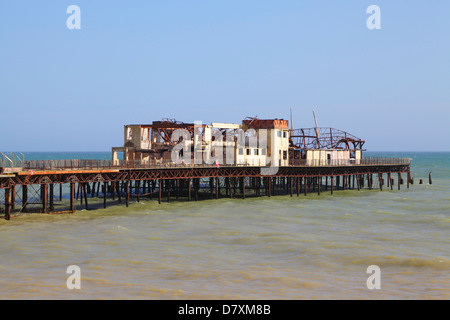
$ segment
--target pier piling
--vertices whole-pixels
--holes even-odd
[[[274,176],[261,176],[261,167],[245,166],[214,167],[202,166],[185,167],[131,168],[108,168],[88,169],[84,166],[77,169],[71,168],[58,171],[36,170],[32,176],[25,169],[12,178],[0,177],[0,188],[5,189],[5,218],[10,218],[13,211],[51,213],[58,209],[62,212],[75,212],[77,201],[85,208],[89,209],[89,197],[93,198],[97,196],[99,203],[92,207],[107,207],[108,197],[121,203],[124,195],[126,207],[130,205],[130,197],[139,202],[143,197],[156,200],[161,203],[163,192],[168,201],[181,198],[191,201],[193,195],[196,199],[218,199],[222,197],[239,198],[279,195],[288,195],[292,197],[296,193],[298,198],[301,192],[307,197],[308,192],[320,194],[330,188],[331,195],[336,190],[361,190],[367,178],[367,188],[379,187],[381,192],[384,186],[383,174],[387,174],[387,186],[393,188],[394,184],[391,174],[398,172],[398,190],[402,182],[401,173],[406,173],[408,189],[413,180],[409,171],[409,163],[401,164],[397,161],[388,165],[384,162],[374,165],[320,166],[282,166]],[[21,193],[21,208],[15,208],[16,199]],[[71,188],[68,194],[64,194],[64,184]],[[40,201],[28,201],[35,198],[33,193],[40,197]],[[374,185],[373,178],[378,179],[379,186]],[[59,184],[59,192],[55,190],[55,184]],[[433,183],[430,171],[429,184]],[[64,204],[64,195],[68,201]],[[225,189],[221,195],[221,188]]]

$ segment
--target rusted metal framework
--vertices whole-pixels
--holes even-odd
[[[174,130],[181,129],[186,129],[193,137],[194,131],[194,124],[190,123],[184,123],[180,121],[176,121],[175,119],[169,119],[165,118],[160,121],[154,121],[152,125],[143,127],[148,127],[153,129],[165,143],[173,144],[178,141],[172,141],[172,135]]]
[[[385,183],[382,175],[387,175],[388,180],[387,185],[393,188],[394,182],[390,174],[398,173],[398,189],[403,182],[402,173],[407,173],[408,188],[411,180],[409,159],[377,160],[357,165],[315,166],[280,166],[275,174],[268,176],[262,175],[261,167],[249,166],[210,166],[134,168],[87,168],[55,169],[50,170],[38,169],[37,171],[27,170],[0,176],[0,189],[3,195],[2,209],[7,220],[16,212],[67,213],[72,213],[79,209],[93,209],[107,206],[107,202],[122,203],[122,198],[127,206],[131,198],[139,199],[145,197],[157,200],[161,203],[163,197],[189,200],[202,198],[239,197],[284,194],[302,193],[318,192],[351,189],[362,189],[365,183],[371,190],[377,181],[380,191]],[[103,199],[103,205],[100,203],[88,205],[89,198]],[[75,203],[79,198],[80,204]],[[374,180],[373,175],[379,177]]]
[[[321,127],[317,128],[306,128],[290,130],[290,147],[298,149],[337,149],[358,150],[362,150],[365,141],[347,132],[337,129],[326,127]]]

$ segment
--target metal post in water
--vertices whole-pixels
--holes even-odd
[[[50,196],[49,194],[50,199],[49,204],[50,202],[50,212],[53,212],[54,210],[54,184],[52,184],[54,183],[50,184]]]
[[[158,184],[159,194],[158,203],[161,204],[162,190],[161,181],[162,183],[161,179],[158,179]]]
[[[48,209],[48,184],[43,184],[42,186],[41,184],[42,197],[42,213],[47,213]]]
[[[28,185],[22,185],[22,212],[26,212],[27,211],[26,207],[28,202]]]
[[[307,196],[307,189],[308,185],[307,181],[308,179],[309,178],[305,177],[304,186],[304,195]]]
[[[219,197],[219,177],[216,177],[216,182],[215,180],[216,184],[216,199],[220,198]]]
[[[76,183],[72,182],[70,184],[70,207],[72,212],[76,211],[75,210],[75,184]]]
[[[130,206],[129,205],[130,191],[130,182],[127,180],[125,184],[126,192],[126,207]]]
[[[188,201],[191,201],[191,180],[189,177],[188,182]]]
[[[14,210],[15,208],[15,185],[11,185],[11,209]]]
[[[87,196],[86,183],[84,183],[82,184],[83,190],[82,188],[85,202],[85,207],[87,211],[88,209],[88,201]]]
[[[6,188],[4,189],[5,195],[5,218],[6,220],[10,220],[11,206],[11,193],[10,188]]]
[[[330,183],[331,194],[333,194],[334,184],[334,175],[332,175],[331,178],[331,185]]]

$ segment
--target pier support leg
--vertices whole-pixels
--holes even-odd
[[[87,211],[88,210],[88,206],[87,193],[86,187],[87,183],[83,183],[82,186],[85,203],[85,207]]]
[[[388,172],[388,179],[389,183],[388,181],[388,186],[391,187],[391,191],[393,187],[392,188],[392,183],[391,174],[392,173]]]
[[[194,184],[195,182],[194,188],[195,196],[195,200],[198,201],[199,197],[198,199],[198,194],[200,186],[200,178],[196,178],[195,180],[194,178]]]
[[[10,189],[11,189],[11,209],[14,210],[15,208],[15,200],[16,196],[15,198],[16,192],[15,185],[12,185]]]
[[[77,200],[79,195],[80,200],[80,204],[83,204],[83,191],[82,184],[80,183],[78,183],[77,198]]]
[[[161,204],[162,190],[161,179],[158,179],[158,186],[159,192],[158,203]]]
[[[400,190],[401,178],[401,174],[399,171],[398,176],[398,190]]]
[[[70,184],[70,209],[73,213],[75,210],[75,184],[76,183],[72,182]]]
[[[334,176],[331,176],[331,185],[330,183],[331,194],[333,194],[334,184]]]
[[[27,211],[28,195],[28,185],[22,185],[22,212],[26,212]]]
[[[215,181],[216,187],[215,185],[216,189],[216,199],[220,198],[219,197],[219,177],[216,177]]]
[[[136,180],[135,183],[135,192],[137,200],[138,203],[140,200],[140,180]]]
[[[125,201],[126,203],[126,207],[130,206],[129,205],[130,193],[130,181],[127,180],[125,184],[126,197]]]
[[[290,182],[290,197],[294,196],[293,195],[293,178],[291,177],[289,178]]]
[[[409,187],[411,179],[411,175],[409,171],[407,173],[407,187],[409,190]]]
[[[210,177],[209,180],[210,196],[211,200],[213,198],[214,182],[214,178]]]
[[[78,200],[80,191],[80,185],[78,182],[76,196],[76,200]]]
[[[10,220],[11,208],[11,190],[10,188],[6,188],[4,189],[5,195],[5,216],[4,216],[6,220]]]
[[[302,190],[303,181],[303,177],[300,177],[299,188],[299,193],[300,193],[304,192]]]
[[[188,180],[188,201],[191,201],[191,187],[192,183],[190,177]]]
[[[53,212],[54,210],[54,184],[50,184],[50,196],[49,194],[50,199],[49,200],[50,212]]]
[[[165,180],[164,184],[166,185],[167,195],[167,201],[169,204],[170,200],[170,195],[172,184],[172,180]]]
[[[104,182],[103,187],[103,207],[106,208],[107,196],[107,186],[108,186],[107,182]],[[100,183],[99,184],[100,186]]]
[[[47,213],[48,209],[48,184],[43,184],[42,186],[41,184],[42,198],[42,206],[41,213]]]
[[[308,181],[307,183],[308,179],[306,176],[304,179],[304,194],[305,196],[307,195]]]

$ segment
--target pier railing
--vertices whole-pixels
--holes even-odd
[[[21,152],[19,157],[18,154],[11,152],[6,154],[2,152],[0,152],[0,173],[5,172],[9,172],[18,171],[23,167],[24,163],[24,156]]]
[[[91,170],[114,169],[139,169],[162,168],[208,167],[212,167],[216,166],[221,167],[246,166],[249,167],[255,165],[241,164],[218,164],[177,164],[170,160],[163,160],[159,161],[155,160],[148,161],[98,160],[70,159],[68,160],[38,160],[24,161],[22,169],[27,170]],[[313,167],[322,166],[351,166],[396,165],[409,165],[411,159],[407,158],[364,158],[362,159],[335,159],[331,160],[325,159],[316,160],[298,159],[291,159],[289,165],[292,166],[309,166]]]
[[[291,167],[292,166],[346,166],[359,165],[363,166],[368,165],[410,165],[411,159],[409,158],[395,158],[373,157],[366,157],[361,159],[316,159],[312,160],[308,159],[290,159],[289,163]]]

